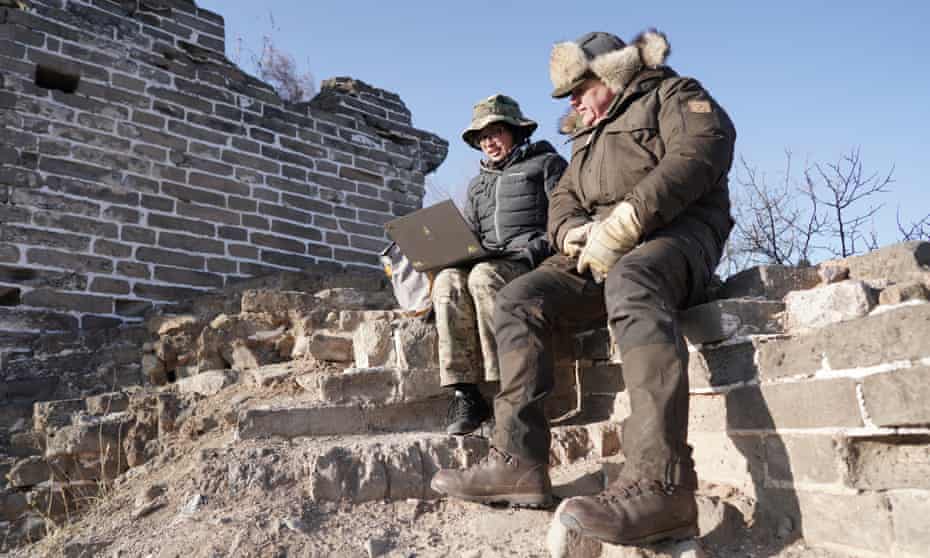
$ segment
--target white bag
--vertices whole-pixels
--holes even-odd
[[[412,264],[393,241],[381,254],[380,257],[384,270],[391,282],[395,297],[401,309],[411,316],[426,316],[432,309],[431,293],[433,281],[433,274],[416,271]]]

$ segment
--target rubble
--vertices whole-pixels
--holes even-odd
[[[921,457],[930,439],[921,380],[926,375],[930,310],[919,280],[877,287],[857,278],[823,284],[811,281],[810,270],[766,269],[733,281],[729,289],[754,297],[716,300],[682,312],[682,327],[689,343],[690,438],[699,475],[700,538],[636,549],[602,544],[566,531],[550,512],[478,520],[477,509],[442,499],[428,485],[438,468],[467,466],[486,455],[489,429],[461,439],[444,435],[448,398],[439,385],[435,327],[428,320],[404,317],[359,290],[340,288],[311,293],[245,288],[237,314],[155,316],[147,326],[154,334],[141,356],[144,371],[158,370],[147,386],[38,403],[9,438],[22,454],[7,461],[7,484],[0,493],[9,540],[21,541],[49,519],[73,534],[88,513],[100,522],[111,512],[148,534],[158,525],[210,525],[223,545],[217,552],[249,548],[251,535],[232,534],[264,513],[260,535],[299,555],[307,543],[338,553],[392,555],[421,545],[453,555],[495,555],[493,537],[479,549],[465,547],[446,531],[427,532],[414,525],[456,512],[531,554],[549,551],[552,556],[743,556],[760,544],[771,555],[791,556],[792,541],[873,552],[890,545],[916,549],[925,536],[905,519],[895,531],[889,501],[919,512],[926,504]],[[559,497],[593,493],[613,478],[623,458],[622,424],[631,411],[622,378],[622,356],[615,353],[606,327],[561,340],[557,382],[545,412],[554,421],[550,461]],[[839,529],[809,516],[835,505],[872,510],[881,520],[864,535],[841,540]],[[335,527],[324,519],[349,511],[376,516],[350,548],[319,539]],[[106,550],[129,543],[105,526],[102,538],[73,537],[74,547]],[[843,525],[855,525],[859,515],[846,513]],[[750,294],[763,285],[768,298]],[[509,535],[498,530],[523,525]]]

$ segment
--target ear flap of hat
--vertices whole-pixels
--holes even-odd
[[[573,42],[562,42],[554,45],[550,55],[550,63],[549,68],[550,78],[556,90],[561,90],[570,86],[588,71],[588,62],[584,52],[580,46]]]
[[[631,45],[626,47],[600,55],[593,59],[591,63],[591,70],[615,93],[623,90],[633,77],[642,67],[642,63],[638,47]]]
[[[654,29],[650,29],[637,36],[633,43],[639,50],[643,64],[648,67],[656,67],[664,64],[670,53],[670,45],[665,34]]]

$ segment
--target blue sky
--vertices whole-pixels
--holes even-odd
[[[883,244],[895,239],[895,209],[899,207],[904,220],[915,220],[930,212],[930,75],[928,70],[930,3],[916,0],[903,2],[790,0],[754,2],[504,1],[344,1],[272,0],[260,6],[243,0],[198,0],[198,5],[224,15],[227,28],[227,50],[232,58],[240,43],[244,52],[260,50],[262,35],[271,32],[270,12],[276,24],[275,41],[319,80],[345,74],[399,94],[413,113],[414,124],[450,140],[449,158],[429,180],[448,190],[461,190],[477,169],[479,154],[459,139],[475,101],[500,91],[518,99],[526,115],[540,122],[535,139],[548,139],[565,154],[568,150],[555,126],[567,103],[551,99],[547,63],[552,44],[595,30],[610,31],[627,40],[650,26],[666,32],[673,50],[668,64],[681,74],[698,78],[730,114],[738,129],[737,152],[773,180],[783,171],[787,148],[799,168],[806,161],[833,162],[853,148],[860,148],[865,170],[884,173],[895,165],[893,192],[879,200],[885,203],[877,225]]]

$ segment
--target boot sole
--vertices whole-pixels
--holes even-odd
[[[553,502],[553,498],[551,494],[499,494],[483,496],[468,495],[449,492],[444,492],[447,496],[462,500],[474,502],[488,505],[495,504],[506,504],[512,507],[539,509],[547,509],[552,507]]]
[[[606,535],[592,531],[583,527],[573,516],[562,513],[560,515],[560,521],[564,526],[581,533],[584,537],[593,538],[606,543],[615,545],[632,546],[640,546],[663,541],[670,540],[675,541],[696,538],[699,536],[699,530],[697,526],[691,525],[654,533],[647,536],[636,539],[623,539]]]

